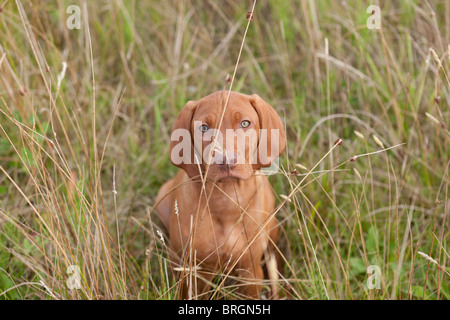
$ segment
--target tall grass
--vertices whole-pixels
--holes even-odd
[[[153,208],[157,189],[177,171],[168,160],[169,131],[180,109],[189,101],[227,87],[226,76],[233,73],[247,23],[246,16],[253,2],[176,1],[32,1],[10,0],[0,6],[0,299],[176,299],[180,287],[168,261],[168,239],[164,239]],[[369,30],[366,26],[368,4],[363,1],[261,1],[256,2],[254,18],[249,27],[232,90],[259,94],[285,118],[288,140],[286,152],[281,159],[282,171],[270,180],[278,197],[276,214],[283,232],[279,247],[285,261],[284,274],[276,276],[281,298],[310,299],[450,299],[449,254],[449,126],[450,6],[448,1],[381,2],[382,30]],[[220,276],[211,289],[215,298],[238,298],[233,281],[224,283]],[[74,3],[81,7],[82,29],[69,30],[66,25],[68,6]],[[380,271],[380,289],[368,289],[368,267],[376,265]],[[77,290],[73,277],[79,269],[81,281]]]

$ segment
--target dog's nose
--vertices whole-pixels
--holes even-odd
[[[235,153],[226,153],[221,156],[223,156],[223,160],[221,164],[219,164],[219,168],[222,170],[230,170],[234,168],[236,166],[237,162],[237,157]]]

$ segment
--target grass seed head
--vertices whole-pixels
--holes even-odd
[[[371,136],[373,137],[373,139],[377,145],[378,145],[382,148],[384,148],[384,146],[380,139],[375,135]]]
[[[289,202],[292,202],[291,199],[286,196],[287,195],[280,194],[280,197]]]
[[[362,181],[362,178],[360,174],[356,168],[353,168],[353,170],[356,176]]]
[[[306,167],[301,164],[295,164],[296,167],[302,170],[308,171],[306,170],[308,170],[307,167]]]
[[[365,138],[363,134],[361,132],[354,130],[354,134],[359,138],[364,140]]]
[[[440,124],[439,120],[429,113],[427,112],[424,114],[431,120],[437,124],[440,125]]]
[[[430,48],[430,50],[436,62],[438,63],[439,67],[442,67],[442,65],[441,61],[438,56],[434,49]]]

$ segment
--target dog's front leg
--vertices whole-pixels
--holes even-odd
[[[211,282],[214,276],[213,272],[203,271],[194,271],[186,270],[179,278],[179,299],[186,300],[196,299],[194,300],[208,299],[210,294],[209,291],[211,287]]]
[[[242,294],[245,299],[259,299],[261,294],[261,290],[264,276],[262,268],[258,262],[254,261],[256,262],[249,266],[244,269],[237,269],[238,276],[241,283],[238,288],[238,292]]]

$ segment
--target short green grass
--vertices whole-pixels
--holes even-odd
[[[177,171],[168,160],[170,130],[178,112],[189,99],[196,99],[229,86],[224,80],[233,72],[253,1],[66,1],[8,1],[0,4],[0,299],[176,299],[178,284],[169,266],[167,240],[162,242],[157,232],[160,228],[152,207],[159,187]],[[279,245],[286,260],[283,277],[279,279],[280,298],[309,299],[450,299],[449,236],[449,138],[450,5],[448,1],[420,1],[382,2],[381,6],[382,30],[367,29],[367,1],[268,1],[258,0],[243,48],[232,90],[259,94],[285,118],[289,145],[281,159],[284,172],[270,178],[280,206],[277,215],[284,233]],[[81,8],[82,29],[67,29],[67,7],[74,3]],[[369,265],[380,267],[380,289],[368,289]],[[74,264],[80,269],[81,289],[68,288],[74,272],[67,269]],[[231,283],[215,293],[214,298],[238,298]],[[343,140],[342,146],[333,146],[338,138]],[[68,66],[60,80],[64,61]]]

